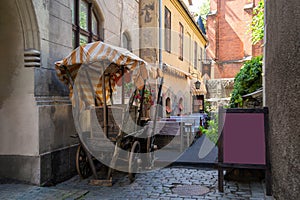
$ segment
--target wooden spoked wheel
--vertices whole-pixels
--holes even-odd
[[[76,168],[77,172],[82,180],[92,175],[92,171],[89,163],[88,158],[84,149],[82,145],[79,145],[76,154]]]
[[[135,179],[135,175],[138,170],[139,170],[140,166],[140,153],[140,142],[136,141],[135,141],[132,146],[131,151],[129,157],[129,162],[128,175],[130,182],[133,182]]]

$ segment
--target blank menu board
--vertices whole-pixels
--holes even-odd
[[[223,119],[225,119],[223,129],[223,163],[234,164],[243,164],[266,165],[266,147],[265,136],[264,117],[264,113],[226,113]]]

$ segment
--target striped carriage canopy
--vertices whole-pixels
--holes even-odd
[[[110,94],[114,91],[116,83],[116,77],[121,76],[121,68],[128,72],[132,72],[132,79],[136,87],[140,89],[144,86],[144,82],[149,76],[149,71],[152,75],[155,74],[156,69],[149,67],[146,62],[137,56],[125,49],[101,42],[101,41],[90,43],[80,46],[74,50],[66,57],[62,60],[55,63],[57,75],[59,79],[69,86],[72,103],[74,106],[74,97],[73,93],[79,94],[80,103],[87,104],[84,106],[95,105],[95,99],[98,105],[103,105],[104,100],[103,96],[102,80],[105,76],[105,81],[106,103],[110,104]]]

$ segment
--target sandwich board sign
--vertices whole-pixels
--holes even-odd
[[[268,145],[268,133],[269,129],[268,124],[268,108],[256,109],[227,109],[219,108],[219,130],[218,153],[218,185],[220,193],[224,191],[223,186],[224,176],[223,171],[227,168],[237,168],[260,169],[265,169],[265,174],[267,195],[271,195],[271,180],[270,165]]]

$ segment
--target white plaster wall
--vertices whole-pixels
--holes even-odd
[[[0,41],[1,45],[0,50],[0,57],[1,61],[0,68],[1,69],[0,78],[0,155],[38,155],[38,116],[34,98],[34,68],[24,68],[23,45],[23,35],[18,13],[16,8],[15,1],[6,1],[1,3],[0,12]]]
[[[126,32],[125,31],[129,34],[131,41],[131,46],[134,54],[135,53],[137,56],[139,52],[139,4],[137,1],[133,0],[123,0],[123,7],[124,5],[122,28],[122,32]]]
[[[129,33],[132,40],[132,49],[137,50],[139,47],[139,36],[138,27],[139,29],[138,13],[139,3],[135,0],[96,0],[104,18],[104,41],[111,44],[118,46],[122,46],[122,34],[125,30]],[[138,51],[134,51],[136,54]]]
[[[34,96],[33,91],[33,75],[34,77],[33,69],[28,69],[24,68],[22,64],[22,59],[17,63],[19,63],[18,68],[15,72],[15,74],[11,80],[13,89],[9,95],[9,97],[3,103],[0,110],[0,130],[1,134],[0,147],[0,154],[7,155],[38,155],[38,117],[37,108],[35,104]],[[1,73],[0,78],[5,74]]]
[[[120,41],[120,21],[121,5],[121,1],[119,0],[96,0],[97,3],[99,7],[100,8],[104,18],[104,41],[111,44],[118,46],[120,46],[121,42]]]

